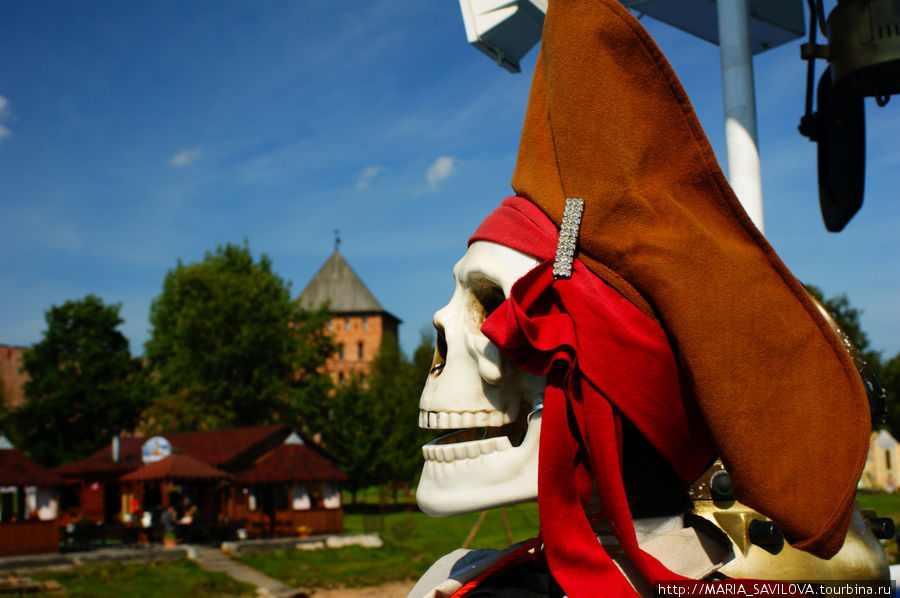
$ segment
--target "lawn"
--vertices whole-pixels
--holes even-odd
[[[873,494],[867,494],[859,493],[857,496],[857,503],[861,509],[874,509],[878,517],[888,517],[894,520],[895,524],[900,525],[900,494],[885,494],[881,493]],[[900,562],[900,550],[897,543],[896,534],[894,538],[882,542],[890,563],[893,564]]]
[[[439,557],[461,546],[477,521],[479,514],[468,514],[445,518],[431,518],[417,511],[380,515],[345,514],[345,529],[351,534],[373,531],[379,526],[384,545],[381,549],[350,547],[333,550],[309,551],[280,551],[242,556],[240,560],[289,585],[302,588],[343,586],[369,586],[393,580],[416,579]],[[493,510],[488,513],[471,543],[469,548],[503,548],[509,544],[501,511]],[[538,528],[537,504],[531,503],[506,508],[514,543],[535,536]]]
[[[478,513],[445,518],[431,518],[419,512],[410,504],[408,510],[378,516],[377,508],[344,514],[347,534],[378,531],[384,541],[384,547],[380,549],[353,547],[331,550],[309,551],[277,551],[244,556],[238,559],[291,586],[302,588],[345,586],[370,586],[393,580],[416,579],[439,557],[462,545],[478,518]],[[187,559],[175,562],[157,563],[84,565],[71,572],[33,574],[34,579],[55,579],[68,589],[68,596],[106,598],[126,596],[137,598],[188,597],[249,597],[255,595],[252,587],[235,581],[223,574],[206,572]],[[501,512],[495,509],[488,513],[470,546],[474,548],[502,548],[509,544]],[[534,537],[538,527],[537,505],[532,503],[506,507],[514,542]],[[857,499],[861,508],[875,509],[880,516],[900,521],[900,494],[860,494]],[[897,546],[894,540],[886,545],[892,562],[896,562]]]
[[[858,493],[857,498],[858,505],[862,509],[874,509],[879,517],[890,517],[896,522],[900,522],[900,493],[891,494],[877,493],[873,494],[865,493]]]
[[[479,515],[473,514],[444,518],[431,518],[415,511],[407,513],[392,513],[384,516],[381,536],[386,545],[378,550],[351,547],[335,550],[313,551],[281,551],[243,556],[240,560],[290,585],[308,588],[317,587],[374,585],[391,580],[416,579],[439,557],[461,546]],[[506,507],[515,542],[535,536],[538,528],[537,505],[533,503]],[[470,548],[501,548],[509,545],[500,511],[489,511]],[[900,494],[860,494],[857,499],[861,508],[875,509],[878,515],[900,521]],[[378,519],[376,515],[346,514],[345,521],[346,533],[360,533],[373,530]],[[897,561],[897,542],[891,539],[885,547],[893,563]]]
[[[125,596],[132,598],[250,598],[256,596],[255,587],[238,581],[223,573],[205,571],[190,560],[183,560],[158,563],[118,563],[84,564],[68,572],[54,572],[36,573],[28,576],[36,580],[56,580],[67,589],[65,596],[72,598],[121,598]],[[51,598],[60,598],[58,593],[31,594]]]

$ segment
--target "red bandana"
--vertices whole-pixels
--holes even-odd
[[[490,214],[468,242],[494,241],[545,261],[515,283],[508,299],[485,320],[481,330],[509,358],[528,372],[547,376],[539,454],[538,497],[541,528],[550,569],[569,597],[595,596],[601,586],[605,594],[635,596],[634,590],[600,545],[582,508],[596,484],[604,506],[604,513],[625,553],[649,582],[680,578],[638,547],[622,480],[622,416],[632,423],[686,482],[696,478],[713,457],[714,448],[693,398],[682,397],[678,367],[664,329],[575,259],[571,279],[554,280],[552,270],[558,235],[555,224],[527,198],[510,197]]]

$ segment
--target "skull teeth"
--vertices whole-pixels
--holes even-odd
[[[500,427],[512,421],[507,413],[500,411],[475,411],[459,412],[431,411],[419,410],[419,427],[427,429],[455,429],[485,427]]]
[[[440,445],[432,443],[427,444],[422,447],[424,458],[428,462],[448,463],[477,458],[494,453],[511,449],[512,445],[507,437],[502,436],[481,440],[471,441],[445,445]]]

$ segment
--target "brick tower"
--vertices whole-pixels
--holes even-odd
[[[315,308],[327,301],[334,316],[327,326],[338,347],[338,353],[327,361],[326,366],[336,384],[344,384],[354,375],[364,385],[370,368],[385,335],[392,335],[396,338],[401,321],[382,307],[337,249],[313,277],[298,297],[299,304],[308,309]]]
[[[27,348],[25,347],[0,344],[0,383],[1,387],[0,394],[5,400],[5,407],[12,409],[20,407],[25,401],[23,385],[29,378],[27,374],[21,370],[23,363],[23,355]]]

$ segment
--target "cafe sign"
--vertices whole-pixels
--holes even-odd
[[[172,454],[172,449],[171,445],[167,439],[161,436],[154,436],[145,442],[142,447],[142,460],[144,464],[156,462],[166,458]]]

